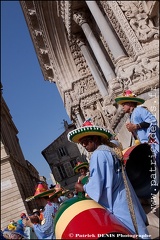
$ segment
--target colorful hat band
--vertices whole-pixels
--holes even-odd
[[[115,97],[115,101],[119,104],[122,104],[128,102],[134,102],[138,104],[139,105],[144,103],[146,101],[144,99],[133,97],[121,96],[116,98]]]
[[[74,168],[74,171],[77,172],[80,170],[78,169],[84,168],[88,169],[89,168],[89,164],[87,162],[85,163],[86,162],[82,163],[78,165],[77,164]]]
[[[74,143],[79,143],[79,140],[84,137],[88,136],[92,136],[97,135],[95,136],[100,136],[107,139],[111,137],[112,135],[109,131],[109,130],[96,126],[85,126],[87,127],[82,127],[74,130],[68,133],[68,140],[71,141],[76,142]]]

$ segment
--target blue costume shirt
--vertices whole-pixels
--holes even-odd
[[[112,213],[120,220],[134,233],[135,233],[134,227],[131,218],[129,210],[126,196],[126,192],[122,175],[120,163],[116,156],[108,146],[104,145],[100,145],[93,153],[90,160],[90,175],[89,182],[83,186],[85,190],[89,196],[91,198],[107,209]],[[147,221],[146,215],[127,177],[130,189],[135,211],[138,228],[139,233],[140,237],[146,239],[150,239],[147,229],[145,224]],[[144,237],[145,233],[147,236]]]
[[[59,205],[58,205],[54,203],[49,202],[45,207],[45,209],[43,213],[44,219],[42,220],[43,224],[40,225],[40,224],[33,225],[34,230],[36,235],[38,238],[39,239],[55,239],[54,228],[54,218],[55,214],[57,211]]]
[[[147,128],[142,128],[135,131],[135,133],[138,137],[141,143],[148,143],[150,138],[152,138],[152,143],[150,143],[151,145],[152,150],[156,159],[157,165],[159,169],[159,129],[157,125],[157,121],[154,115],[149,111],[143,107],[136,107],[133,111],[130,117],[130,119],[131,123],[136,124],[140,124],[138,123],[145,122],[150,123],[150,126]]]

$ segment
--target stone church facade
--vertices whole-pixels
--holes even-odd
[[[78,127],[82,124],[84,120],[91,117],[93,122],[97,125],[105,126],[116,134],[124,147],[128,147],[130,136],[125,129],[124,124],[127,119],[120,107],[114,101],[115,97],[122,94],[125,89],[131,89],[136,95],[145,99],[145,106],[158,117],[159,79],[159,18],[158,13],[159,5],[159,1],[20,1],[23,12],[35,49],[40,65],[45,80],[55,83],[62,99],[68,115],[73,123]]]

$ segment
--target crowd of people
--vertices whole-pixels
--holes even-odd
[[[89,163],[87,162],[78,162],[74,169],[75,173],[79,173],[74,191],[65,190],[58,184],[52,188],[48,189],[47,185],[42,182],[38,183],[36,191],[34,195],[26,199],[26,201],[31,201],[34,199],[43,199],[44,206],[40,209],[33,209],[33,213],[29,214],[22,213],[19,220],[17,222],[11,221],[1,234],[4,239],[55,239],[56,237],[54,231],[54,218],[59,208],[64,201],[74,197],[78,197],[78,193],[83,193],[85,197],[90,198],[101,205],[117,218],[132,234],[133,238],[146,239],[151,239],[147,227],[148,223],[146,215],[127,175],[123,161],[122,145],[117,140],[113,139],[113,134],[108,130],[101,126],[95,126],[90,120],[86,120],[82,126],[82,127],[73,130],[68,133],[68,140],[77,144],[81,144],[88,152],[92,153]],[[129,90],[124,92],[123,96],[118,97],[114,100],[119,104],[121,104],[125,113],[129,113],[130,122],[126,124],[126,129],[131,132],[134,139],[139,141],[140,144],[146,143],[150,145],[156,163],[156,167],[159,168],[159,135],[157,121],[154,115],[149,111],[143,107],[136,107],[144,103],[144,99],[138,98]]]
[[[34,196],[29,197],[25,200],[27,201],[31,201],[34,199],[39,199],[43,200],[43,202],[44,206],[42,206],[38,209],[33,209],[32,213],[28,214],[24,213],[21,213],[20,218],[18,221],[11,220],[7,227],[2,231],[1,232],[2,239],[55,239],[54,228],[54,221],[55,215],[58,210],[60,206],[65,200],[69,199],[68,194],[72,192],[63,189],[58,183],[52,188],[48,189],[47,183],[43,182],[39,182],[36,189]]]

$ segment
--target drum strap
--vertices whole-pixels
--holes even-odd
[[[137,234],[137,239],[139,238],[138,235],[139,237],[138,231],[138,227],[135,214],[133,203],[131,196],[130,190],[128,185],[125,173],[123,162],[121,161],[122,172],[122,176],[123,178],[126,191],[126,193],[128,204],[129,209],[131,217],[135,230],[136,236]]]
[[[128,205],[132,221],[135,229],[135,234],[136,232],[137,238],[135,239],[139,239],[138,228],[138,227],[135,214],[133,203],[130,191],[126,177],[125,171],[124,169],[123,158],[123,154],[120,148],[115,145],[114,143],[110,142],[108,142],[108,146],[110,146],[113,150],[116,155],[120,161],[121,162],[122,174],[123,179],[126,192],[127,200]]]

